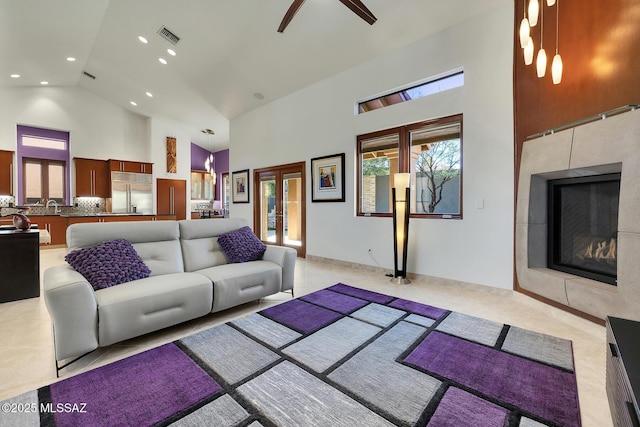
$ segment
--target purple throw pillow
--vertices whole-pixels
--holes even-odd
[[[104,242],[98,245],[74,250],[66,255],[65,259],[72,267],[86,278],[95,290],[101,289],[127,282],[148,277],[152,273],[128,240],[122,239],[117,239]]]
[[[239,263],[261,259],[267,247],[256,236],[247,225],[241,228],[218,236],[218,242],[230,263]]]

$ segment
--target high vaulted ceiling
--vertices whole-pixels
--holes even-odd
[[[275,31],[293,0],[0,0],[0,86],[18,86],[37,87],[44,79],[52,86],[79,86],[117,105],[145,116],[167,118],[184,124],[192,132],[192,141],[205,146],[212,141],[199,131],[206,128],[214,129],[216,146],[228,144],[230,119],[391,50],[404,46],[489,9],[506,0],[364,0],[366,5],[379,20],[371,27],[337,0],[307,0],[283,34]],[[157,33],[163,25],[180,38],[175,47]],[[142,35],[148,39],[148,44],[141,43],[137,38]],[[175,57],[166,53],[169,47],[176,51]],[[95,76],[95,80],[83,75],[83,70]],[[76,57],[76,62],[67,62],[66,57]],[[168,61],[165,66],[159,62],[160,56]],[[21,78],[10,78],[16,72]]]

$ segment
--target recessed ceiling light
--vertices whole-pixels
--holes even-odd
[[[11,74],[10,77],[12,78],[16,78],[16,79],[21,77],[20,74]]]
[[[146,95],[151,98],[153,98],[153,94],[149,92],[146,92]]]
[[[69,62],[75,62],[76,60],[76,58],[74,57],[68,57],[65,59]]]
[[[264,95],[261,93],[257,92],[253,94],[254,97],[259,100],[263,100],[264,99]]]
[[[134,101],[130,101],[130,104],[133,106],[137,106],[138,104]]]
[[[43,85],[47,85],[50,83],[47,81],[41,81],[40,84]]]
[[[138,36],[139,41],[145,44],[149,43],[148,42],[148,41],[145,37],[141,36]]]
[[[167,64],[167,61],[163,58],[159,58],[159,62],[165,65]]]
[[[176,56],[176,52],[172,49],[168,48],[170,49],[167,49],[167,52],[172,56]]]

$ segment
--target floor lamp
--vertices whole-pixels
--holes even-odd
[[[410,212],[410,173],[396,173],[394,176],[394,185],[392,189],[393,213],[394,259],[394,276],[391,280],[392,283],[399,284],[407,284],[412,283],[406,276],[408,237],[408,232]]]

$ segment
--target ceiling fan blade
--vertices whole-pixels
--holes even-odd
[[[306,0],[294,0],[293,2],[287,11],[277,31],[282,33],[289,24],[297,12],[304,2]]]
[[[377,19],[369,9],[363,4],[361,0],[340,0],[341,4],[342,3],[350,9],[355,13],[361,18],[371,25],[377,21]]]

